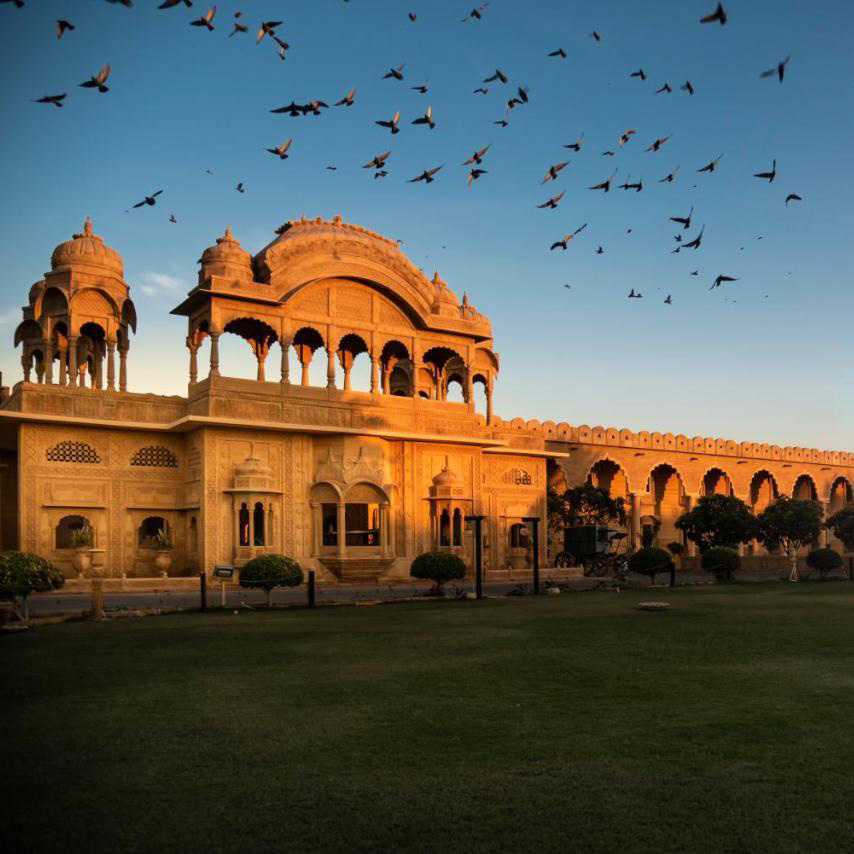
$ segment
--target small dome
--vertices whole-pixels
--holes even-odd
[[[94,234],[90,218],[87,216],[82,233],[73,234],[72,240],[60,244],[53,251],[51,261],[52,270],[67,266],[78,265],[98,266],[106,269],[122,278],[124,274],[123,261],[120,255],[114,250],[106,246],[101,237]]]
[[[462,484],[462,481],[460,477],[448,467],[447,460],[445,465],[441,471],[432,479],[434,486],[444,486],[444,487]]]
[[[259,459],[250,455],[241,463],[235,467],[234,474],[235,478],[272,478],[272,469]]]
[[[447,285],[440,277],[438,271],[435,271],[432,281],[435,291],[434,302],[434,306],[439,306],[448,305],[457,308],[459,304],[456,295],[449,289]]]
[[[253,278],[251,259],[250,253],[243,249],[238,241],[232,235],[230,227],[226,227],[224,235],[216,240],[216,244],[206,249],[203,253],[200,260],[204,272],[220,275],[234,276],[238,278],[250,280]]]

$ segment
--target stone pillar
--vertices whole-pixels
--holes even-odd
[[[126,344],[119,348],[119,389],[122,393],[127,391],[127,358],[128,348]]]
[[[31,354],[26,344],[24,344],[23,347],[22,360],[23,376],[25,382],[30,382],[31,372],[32,367],[31,364],[32,361]]]
[[[474,405],[473,383],[472,379],[473,373],[473,369],[471,365],[466,365],[466,372],[465,402],[469,407],[469,411],[473,411]]]
[[[43,343],[44,361],[44,380],[46,384],[52,384],[53,380],[53,346],[51,341],[47,339]]]
[[[68,340],[68,363],[69,385],[76,388],[78,378],[77,352],[78,344],[78,336],[70,336]]]
[[[189,385],[196,385],[198,378],[198,370],[197,359],[198,347],[194,345],[193,340],[188,336],[186,340],[186,345],[188,348],[190,353],[189,368]]]
[[[371,366],[370,390],[372,394],[377,392],[378,378],[378,361],[376,356],[373,352],[370,354]]]
[[[337,506],[337,553],[339,558],[344,557],[345,551],[345,541],[346,537],[345,524],[345,504],[342,499]]]
[[[107,388],[111,391],[115,391],[115,358],[116,342],[113,340],[107,340]]]
[[[301,386],[309,386],[309,372],[310,356],[308,360],[301,360],[302,373],[301,374]]]
[[[335,354],[329,345],[327,348],[327,389],[335,389]]]
[[[387,395],[390,394],[390,387],[389,378],[391,373],[389,364],[386,364],[382,370],[382,387],[383,393]]]
[[[257,348],[256,356],[258,364],[256,380],[260,382],[265,382],[265,365],[267,352],[261,347]]]
[[[387,556],[389,553],[388,528],[388,502],[382,502],[379,508],[379,521],[380,537],[381,553],[383,557]]]
[[[289,375],[289,350],[292,340],[284,335],[280,342],[281,352],[281,377],[280,381],[282,386],[287,386],[290,384]]]
[[[341,363],[344,374],[343,391],[351,391],[351,378],[350,376],[353,362],[354,360],[351,352],[344,350],[340,350],[338,355]]]
[[[631,493],[631,540],[630,544],[633,549],[639,549],[641,542],[641,527],[640,522],[641,512],[640,507],[641,497],[639,493]]]
[[[66,386],[67,382],[67,355],[68,351],[67,347],[60,347],[59,352],[59,385],[62,387]]]
[[[316,557],[320,554],[322,539],[322,510],[320,502],[310,501],[311,515],[313,524],[312,539],[312,555]]]
[[[696,543],[689,539],[687,542],[687,556],[693,558],[697,556],[697,548]],[[696,496],[690,494],[686,494],[687,512],[689,512],[695,507],[696,501]]]
[[[212,378],[220,376],[219,365],[219,348],[218,350],[219,333],[211,331],[210,334],[211,345],[210,358],[210,371],[209,376]]]
[[[486,419],[487,426],[491,425],[493,411],[492,410],[492,377],[491,374],[487,377],[486,394],[486,402],[487,406]]]
[[[79,386],[82,388],[86,387],[86,378],[88,366],[88,362],[84,361],[78,366],[79,382]]]

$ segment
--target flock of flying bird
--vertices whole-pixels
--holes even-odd
[[[302,103],[292,101],[269,112],[292,117],[317,116],[330,105],[319,98]],[[285,59],[290,45],[276,34],[282,21],[261,21],[256,34],[256,45],[267,40],[278,47],[278,58]],[[630,174],[622,184],[614,184],[618,169],[614,170],[609,177],[591,186],[590,190],[608,193],[613,188],[640,192],[644,189],[642,179],[632,183]],[[490,144],[474,152],[462,165],[470,168],[467,178],[469,187],[489,172],[482,166]],[[493,124],[507,128],[511,111],[529,102],[529,89],[520,85],[506,101],[504,115]],[[79,84],[80,87],[107,93],[111,65],[105,64],[98,72]],[[473,94],[487,94],[492,83],[502,87],[509,83],[509,76],[498,68],[482,79],[482,84],[473,90]],[[389,174],[385,165],[393,152],[388,150],[372,158],[362,168],[373,169],[373,179],[385,178]],[[672,253],[699,249],[706,228],[703,224],[694,238],[686,242],[678,232]],[[191,26],[214,32],[217,8],[214,4],[203,15],[190,21]],[[790,55],[772,67],[759,73],[761,78],[777,78],[782,85]],[[390,118],[377,119],[374,123],[395,135],[400,132],[401,111],[397,110]],[[701,24],[727,24],[727,13],[719,2],[714,11],[700,19]],[[588,226],[584,224],[552,243],[549,250],[567,250],[571,241]],[[432,183],[445,164],[440,164],[408,179],[409,183]],[[412,120],[411,124],[433,130],[436,126],[432,106],[428,106],[423,114]],[[549,165],[540,185],[556,181],[569,160]],[[249,33],[249,27],[243,23],[243,13],[234,12],[230,37]],[[287,160],[293,137],[276,146],[265,149],[280,160]],[[402,82],[405,78],[405,62],[388,69],[381,79]],[[62,107],[68,94],[64,93],[39,97],[34,102]],[[471,9],[461,22],[481,20],[490,3],[486,2]],[[61,19],[56,21],[56,37],[60,39],[76,27],[71,21]],[[542,209],[556,209],[566,192],[561,191],[536,206]],[[350,108],[355,102],[356,88],[352,88],[332,106]],[[770,170],[754,173],[754,177],[773,183],[777,175],[777,164],[774,158]],[[164,10],[182,5],[191,9],[194,0],[164,0],[156,8]],[[670,139],[670,135],[654,139],[645,150],[646,154],[658,152]],[[695,170],[699,173],[714,173],[723,155],[719,155]],[[132,206],[138,208],[155,205],[163,190],[158,190]],[[687,216],[674,216],[669,218],[686,230],[691,229],[693,206]],[[720,273],[712,282],[710,290],[739,279]],[[629,127],[619,136],[618,145],[623,148],[637,131]],[[575,141],[562,146],[577,153],[583,149],[584,132]],[[657,183],[673,183],[679,170],[678,166],[659,179]],[[562,47],[547,53],[548,58],[565,59],[568,54]],[[642,67],[628,74],[642,82],[649,76]],[[687,79],[679,88],[693,97],[696,87]],[[416,92],[426,95],[429,90],[427,82],[409,87]],[[654,94],[670,94],[674,89],[666,81]],[[802,200],[800,195],[790,192],[785,198],[785,205]],[[11,3],[21,9],[26,0],[0,0],[0,4]],[[133,6],[133,0],[105,0],[116,5]],[[627,296],[631,299],[642,298],[643,294],[633,288]],[[598,44],[603,38],[597,30],[589,34]],[[415,23],[418,14],[409,11],[408,19]],[[245,192],[242,181],[234,188],[241,193]],[[601,156],[615,156],[615,151],[608,149]],[[664,302],[672,305],[672,295],[668,294]],[[604,254],[603,246],[597,246],[596,254]],[[171,214],[168,221],[177,222],[175,215]],[[700,275],[695,269],[690,275]],[[333,171],[338,167],[326,166]]]

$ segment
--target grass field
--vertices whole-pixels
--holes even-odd
[[[192,614],[51,626],[0,638],[3,846],[6,851],[379,851],[854,851],[854,586],[846,584],[776,584],[654,591],[672,604],[668,613],[638,612],[644,592],[574,594],[552,597],[260,612]]]

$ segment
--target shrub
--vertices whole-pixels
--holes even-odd
[[[667,544],[667,550],[674,556],[679,556],[684,552],[685,548],[683,544],[675,541]]]
[[[736,497],[717,494],[700,497],[695,508],[676,519],[676,527],[681,531],[704,552],[712,547],[722,546],[730,548],[750,541],[756,534],[756,519],[745,503]]]
[[[239,581],[240,586],[261,589],[267,593],[267,605],[271,606],[271,593],[274,587],[293,587],[303,583],[303,572],[299,564],[292,558],[277,554],[263,554],[252,559],[240,570]]]
[[[843,562],[842,556],[832,548],[820,548],[809,552],[806,558],[806,563],[810,568],[818,570],[823,579],[829,572],[842,566]]]
[[[854,551],[854,505],[849,505],[833,514],[826,522],[825,527],[832,532],[835,537],[841,541],[846,550],[850,551]]]
[[[643,547],[629,557],[628,565],[629,571],[640,574],[647,575],[653,583],[657,573],[664,572],[669,572],[675,567],[669,553],[663,549],[655,547]]]
[[[92,528],[87,525],[81,528],[72,530],[70,542],[72,548],[74,549],[91,547],[93,539],[93,535]]]
[[[707,549],[702,553],[701,564],[703,569],[714,573],[719,581],[734,581],[734,574],[740,563],[740,557],[734,549],[718,546]]]
[[[775,543],[780,545],[789,557],[791,565],[789,581],[798,581],[797,554],[798,549],[811,543],[818,538],[822,523],[822,509],[816,501],[793,499],[786,496],[779,496],[775,502],[764,509],[757,518],[758,530],[758,539],[764,544]]]
[[[60,571],[49,561],[34,554],[16,551],[0,552],[0,598],[14,601],[20,598],[22,606],[20,616],[27,617],[27,596],[33,592],[44,592],[60,588],[64,583],[64,578]]]
[[[456,580],[464,578],[466,570],[465,564],[460,557],[452,553],[438,552],[433,551],[424,553],[416,557],[411,566],[410,573],[414,578],[434,581],[433,593],[440,594],[443,590],[443,586],[447,581]]]

